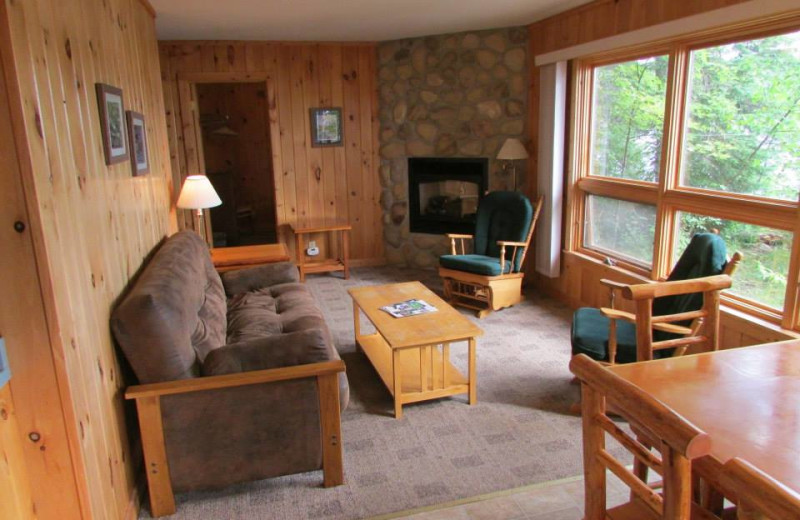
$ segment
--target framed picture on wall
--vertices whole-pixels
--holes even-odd
[[[121,89],[106,84],[98,83],[96,89],[101,127],[101,132],[106,164],[110,165],[127,160],[129,155],[125,114]]]
[[[343,137],[341,108],[311,108],[310,113],[311,129],[312,147],[337,146],[343,145]]]
[[[144,116],[140,113],[132,111],[126,111],[127,126],[127,130],[129,138],[131,154],[131,163],[134,177],[145,174],[150,172],[146,134],[146,130]]]

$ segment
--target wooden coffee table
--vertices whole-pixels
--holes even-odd
[[[394,399],[395,418],[402,418],[402,408],[403,404],[435,399],[458,394],[468,394],[470,405],[477,403],[476,378],[476,337],[482,335],[483,331],[418,281],[378,286],[368,286],[353,288],[348,291],[353,299],[354,323],[356,344],[363,350]],[[437,308],[437,312],[401,318],[395,318],[379,308],[410,299],[421,299]],[[467,341],[469,358],[467,376],[462,375],[449,361],[450,343]],[[360,314],[362,310],[378,332],[362,336],[360,329]]]

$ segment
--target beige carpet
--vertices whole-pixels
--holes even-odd
[[[440,293],[441,285],[435,272],[382,267],[356,269],[348,282],[333,276],[310,276],[307,282],[323,309],[346,365],[351,387],[351,404],[343,415],[345,486],[329,489],[321,488],[321,471],[235,486],[219,492],[191,493],[177,496],[178,513],[172,519],[251,519],[284,518],[347,519],[364,518],[581,474],[581,442],[580,419],[567,413],[568,406],[577,399],[578,387],[569,384],[569,308],[533,294],[522,304],[478,320],[466,312],[486,333],[478,342],[478,405],[469,407],[464,396],[405,406],[403,420],[393,419],[391,397],[363,355],[355,353],[352,323],[352,306],[346,291],[347,287],[419,280]],[[466,344],[451,347],[454,365],[466,368]],[[149,518],[145,507],[141,517]]]

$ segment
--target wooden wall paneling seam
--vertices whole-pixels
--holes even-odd
[[[297,196],[297,211],[296,222],[304,226],[308,224],[309,218],[308,165],[306,153],[307,141],[307,131],[309,125],[304,96],[304,73],[306,57],[301,46],[290,46],[291,65],[290,74],[291,79],[293,131],[292,138]]]
[[[381,222],[381,213],[377,203],[376,191],[379,181],[374,152],[377,145],[377,134],[375,127],[375,123],[377,119],[374,104],[377,73],[374,57],[376,50],[361,46],[359,50],[359,86],[361,106],[360,114],[362,166],[362,191],[364,203],[365,219],[363,223],[364,233],[365,257],[377,257],[377,244],[383,240],[374,240],[373,237],[382,237],[383,233],[378,224]]]
[[[293,240],[288,225],[298,221],[297,194],[297,176],[295,170],[294,147],[293,149],[294,122],[292,118],[292,100],[291,73],[291,49],[287,47],[280,47],[276,49],[278,64],[278,68],[282,73],[278,75],[276,83],[277,87],[276,93],[278,106],[279,135],[281,142],[281,158],[283,166],[282,174],[284,189],[284,212],[285,218],[282,229],[285,242],[292,255],[296,254]]]
[[[343,58],[342,62],[344,83],[343,88],[344,101],[343,105],[344,135],[346,151],[346,173],[348,180],[348,220],[353,228],[351,235],[354,239],[351,246],[350,255],[354,257],[364,257],[363,226],[360,212],[358,211],[363,187],[361,181],[360,132],[360,128],[357,123],[360,112],[358,82],[358,48],[345,48],[343,52]]]
[[[266,86],[268,119],[270,138],[270,148],[272,160],[273,180],[275,188],[275,205],[276,225],[280,236],[280,226],[286,222],[285,205],[285,190],[281,149],[279,117],[277,103],[277,94],[278,84],[276,80],[277,62],[277,57],[274,47],[266,47],[254,43],[254,47],[263,48],[262,58],[263,62],[262,66],[267,76],[265,82]]]
[[[335,223],[336,219],[335,192],[336,174],[336,166],[335,147],[325,147],[321,149],[322,159],[322,171],[321,175],[322,189],[321,207],[322,211],[322,220],[325,225],[331,225]],[[332,69],[333,65],[332,61],[333,46],[322,44],[318,47],[319,97],[316,107],[334,107],[333,100],[333,85],[334,81]],[[325,237],[329,257],[339,257],[339,241],[326,232]]]
[[[324,220],[324,187],[322,179],[327,173],[323,170],[322,157],[322,148],[311,146],[311,132],[310,109],[319,107],[319,45],[305,46],[303,52],[303,91],[305,122],[304,136],[309,144],[305,147],[307,164],[306,183],[308,187],[308,221],[317,223]],[[317,245],[320,249],[320,258],[324,258],[328,249],[328,234],[309,235],[309,238],[316,240]]]
[[[347,135],[345,132],[343,146],[334,147],[334,157],[335,193],[334,197],[335,219],[340,220],[346,220],[351,224],[349,211],[348,181],[346,156],[347,142]],[[332,46],[331,63],[331,76],[332,80],[331,99],[332,106],[342,108],[343,132],[345,128],[346,114],[344,107],[343,51],[341,46]],[[353,257],[352,250],[349,256]]]

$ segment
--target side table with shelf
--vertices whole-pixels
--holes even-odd
[[[301,282],[305,282],[305,274],[312,273],[343,271],[345,280],[349,278],[349,234],[352,226],[344,221],[330,224],[320,224],[316,223],[308,224],[291,224],[291,229],[295,235],[297,264]],[[306,241],[303,236],[314,233],[331,233],[339,235],[340,245],[340,252],[339,257],[310,262],[305,261]]]

